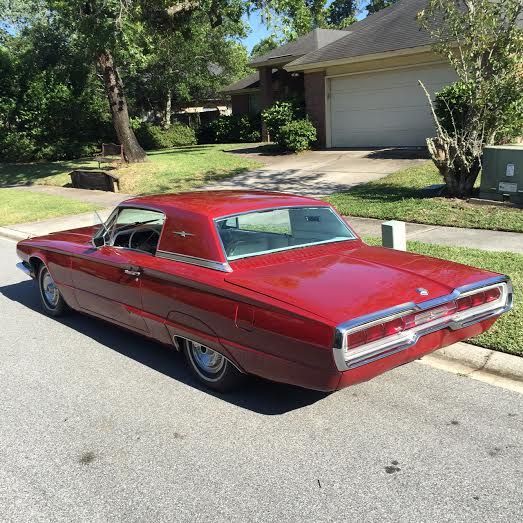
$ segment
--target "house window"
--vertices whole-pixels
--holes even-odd
[[[256,114],[260,112],[259,99],[259,95],[257,94],[249,94],[248,97],[248,110],[249,114]]]

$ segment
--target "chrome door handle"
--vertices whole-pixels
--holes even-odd
[[[141,275],[141,271],[140,270],[124,269],[125,274],[136,277],[138,277]]]

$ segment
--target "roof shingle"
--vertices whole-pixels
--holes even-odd
[[[373,14],[358,22],[347,27],[346,36],[317,50],[299,58],[288,64],[289,68],[306,65],[391,51],[428,45],[434,43],[428,32],[421,28],[416,18],[417,13],[426,7],[427,0],[399,0],[398,2]]]
[[[347,35],[346,30],[320,29],[315,29],[301,37],[260,56],[254,57],[248,64],[254,67],[265,62],[279,63],[287,62],[323,47]]]

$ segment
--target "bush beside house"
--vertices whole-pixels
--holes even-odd
[[[300,152],[309,149],[317,139],[317,133],[315,127],[309,119],[304,117],[304,112],[301,106],[291,101],[278,101],[262,112],[263,120],[267,127],[270,139],[275,142],[287,151]]]
[[[261,137],[260,126],[261,124],[259,115],[242,115],[221,116],[205,125],[202,125],[198,130],[198,143],[206,144],[215,143],[251,143],[261,141]]]
[[[292,121],[282,127],[279,132],[278,139],[278,143],[288,151],[297,152],[301,152],[310,149],[311,145],[316,141],[317,137],[316,129],[310,120],[306,119]]]
[[[195,130],[190,127],[180,123],[176,123],[167,129],[164,129],[158,126],[146,123],[139,126],[135,131],[138,140],[144,149],[149,150],[161,149],[173,147],[193,145],[197,143]]]

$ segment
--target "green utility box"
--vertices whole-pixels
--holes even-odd
[[[502,201],[507,201],[514,204],[523,205],[523,145],[506,145],[504,146],[488,146],[484,148],[482,172],[480,190],[480,198]]]

